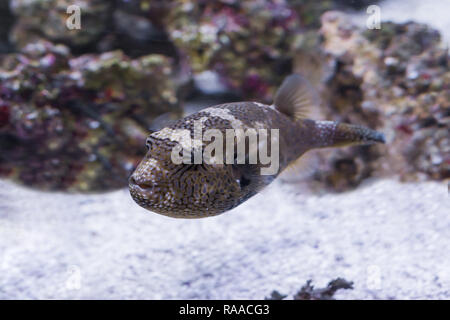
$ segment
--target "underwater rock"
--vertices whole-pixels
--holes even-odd
[[[115,9],[111,17],[111,27],[98,43],[95,49],[100,52],[110,51],[116,49],[121,49],[128,55],[132,57],[137,57],[148,54],[155,53],[177,58],[177,51],[165,32],[164,26],[161,21],[167,14],[165,10],[170,1],[164,2],[152,1],[151,6],[149,1],[119,1],[116,5]]]
[[[343,278],[336,278],[328,283],[325,288],[315,288],[312,284],[312,280],[308,280],[304,286],[293,296],[293,300],[334,300],[335,293],[339,290],[353,290],[353,282],[347,280]],[[286,299],[287,295],[282,294],[275,290],[274,290],[269,297],[266,297],[265,300],[281,300]]]
[[[256,0],[244,1],[228,0],[226,1],[173,1],[174,5],[165,22],[169,36],[190,65],[193,71],[197,73],[207,70],[212,70],[217,72],[226,86],[247,99],[255,99],[262,102],[271,102],[273,94],[284,78],[292,72],[293,47],[295,43],[296,36],[301,33],[296,12],[283,0]]]
[[[335,190],[344,190],[356,186],[364,179],[371,176],[390,175],[399,175],[402,180],[433,179],[440,180],[450,178],[450,77],[448,49],[444,48],[437,31],[426,25],[411,22],[402,24],[383,23],[380,30],[361,29],[353,25],[347,16],[340,12],[330,11],[322,16],[321,36],[323,41],[321,45],[322,53],[326,58],[324,64],[328,69],[324,93],[325,99],[323,111],[325,118],[366,125],[386,133],[388,144],[366,147],[355,147],[323,153],[317,153],[319,168],[313,174],[312,181],[320,181]]]
[[[9,41],[9,31],[11,26],[14,22],[14,18],[9,8],[9,3],[6,1],[1,1],[0,4],[0,54],[7,53],[12,51],[12,47]]]
[[[172,0],[144,0],[128,1],[122,0],[112,1],[98,0],[77,2],[82,11],[82,28],[78,30],[68,30],[66,26],[67,8],[72,3],[67,0],[10,0],[12,9],[18,18],[10,37],[19,48],[32,41],[44,39],[67,45],[77,54],[95,52],[104,52],[120,49],[132,58],[153,53],[163,54],[175,58],[182,77],[192,79],[192,74],[210,70],[218,73],[224,85],[245,100],[255,100],[268,103],[272,101],[274,92],[284,78],[291,73],[294,53],[302,44],[302,35],[306,29],[315,31],[320,24],[320,15],[327,10],[344,6],[343,1],[254,0],[245,1],[231,0],[210,1]]]
[[[75,4],[71,0],[10,0],[10,5],[11,9],[17,18],[17,22],[13,28],[11,35],[12,41],[20,48],[37,39],[45,39],[66,44],[71,47],[75,47],[86,46],[97,41],[103,33],[111,30],[109,22],[113,7],[113,2],[105,0],[80,0],[75,3],[81,10],[81,28],[72,30],[66,27],[66,22],[70,15],[67,12],[68,7]]]
[[[245,100],[255,100],[271,104],[276,89],[285,77],[293,72],[293,61],[296,50],[302,49],[304,45],[308,45],[304,38],[307,31],[316,31],[320,24],[320,17],[322,13],[333,8],[354,6],[342,1],[255,0],[243,1],[233,0],[205,1],[174,0],[164,2],[165,8],[159,1],[156,7],[164,18],[162,23],[171,39],[178,49],[181,57],[187,60],[194,74],[209,70],[217,72],[226,86]]]
[[[145,17],[149,19],[153,24],[159,28],[164,28],[165,20],[172,8],[179,4],[178,0],[135,0],[131,1],[127,0],[117,0],[115,4],[115,9],[126,13],[131,15]]]
[[[353,1],[345,0],[323,0],[319,1],[311,0],[288,0],[288,2],[296,11],[300,19],[302,27],[310,29],[316,29],[320,27],[321,23],[321,15],[327,11],[334,10],[349,10],[347,9],[360,10],[365,9],[371,5],[375,4],[379,1],[375,0],[357,0]]]
[[[307,28],[312,28],[317,29],[320,25],[320,19],[321,15],[325,12],[336,8],[336,2],[331,0],[317,1],[291,0],[288,0],[288,2],[296,12],[299,18],[302,27]]]
[[[338,278],[329,282],[325,288],[317,288],[317,289],[312,286],[312,281],[308,280],[304,286],[294,295],[294,300],[333,300],[336,292],[343,289],[346,290],[353,289],[353,282],[345,280],[344,278]]]
[[[74,58],[67,47],[43,41],[26,45],[20,53],[7,55],[0,59],[0,162],[0,176],[6,176],[27,186],[46,190],[91,191],[105,191],[126,186],[129,175],[145,153],[145,139],[154,119],[163,114],[178,116],[180,111],[174,84],[171,80],[172,70],[170,58],[159,55],[150,55],[132,60],[119,51],[110,52],[99,55],[84,55]]]

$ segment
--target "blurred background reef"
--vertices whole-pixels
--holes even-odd
[[[130,174],[146,151],[144,141],[150,130],[183,115],[186,103],[201,97],[212,97],[218,102],[249,100],[271,103],[275,91],[285,76],[293,72],[304,73],[321,93],[322,102],[314,117],[366,125],[385,133],[389,144],[382,146],[358,147],[314,152],[305,159],[308,168],[298,169],[298,174],[284,180],[296,181],[298,176],[316,190],[348,191],[368,177],[397,176],[403,181],[426,180],[444,180],[450,178],[450,78],[448,49],[442,44],[439,32],[426,25],[410,22],[402,24],[383,23],[380,30],[355,26],[341,10],[364,9],[375,1],[255,0],[221,0],[217,1],[161,0],[2,0],[0,4],[0,175],[33,188],[82,192],[99,192],[125,187]],[[70,30],[66,27],[67,7],[73,4],[81,7],[81,30]],[[210,90],[198,80],[206,78],[219,81],[219,90]]]

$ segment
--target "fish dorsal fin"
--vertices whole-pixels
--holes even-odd
[[[288,116],[293,120],[296,120],[307,117],[311,108],[318,105],[319,99],[316,91],[305,78],[298,74],[292,74],[286,78],[276,93],[274,104],[276,109],[280,112]]]

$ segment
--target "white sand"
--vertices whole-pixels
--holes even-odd
[[[447,185],[440,183],[401,184],[389,179],[366,184],[353,192],[322,197],[295,195],[295,186],[276,183],[241,206],[221,216],[198,220],[177,220],[151,213],[135,205],[125,190],[103,195],[92,196],[39,193],[0,180],[1,201],[0,212],[0,298],[143,298],[148,299],[177,298],[196,299],[263,298],[275,289],[292,295],[310,278],[320,287],[335,277],[344,277],[355,282],[355,289],[341,292],[336,296],[341,299],[360,298],[427,298],[450,299],[450,221]]]

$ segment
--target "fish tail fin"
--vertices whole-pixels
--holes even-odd
[[[307,118],[310,111],[313,106],[317,106],[319,104],[319,100],[317,92],[311,85],[307,79],[298,74],[292,74],[285,79],[275,95],[274,103],[276,110],[286,115],[295,121],[302,119]]]
[[[383,133],[371,129],[364,126],[328,121],[314,121],[314,134],[311,136],[314,137],[312,148],[339,147],[357,145],[368,145],[378,143],[385,143],[386,141]]]

